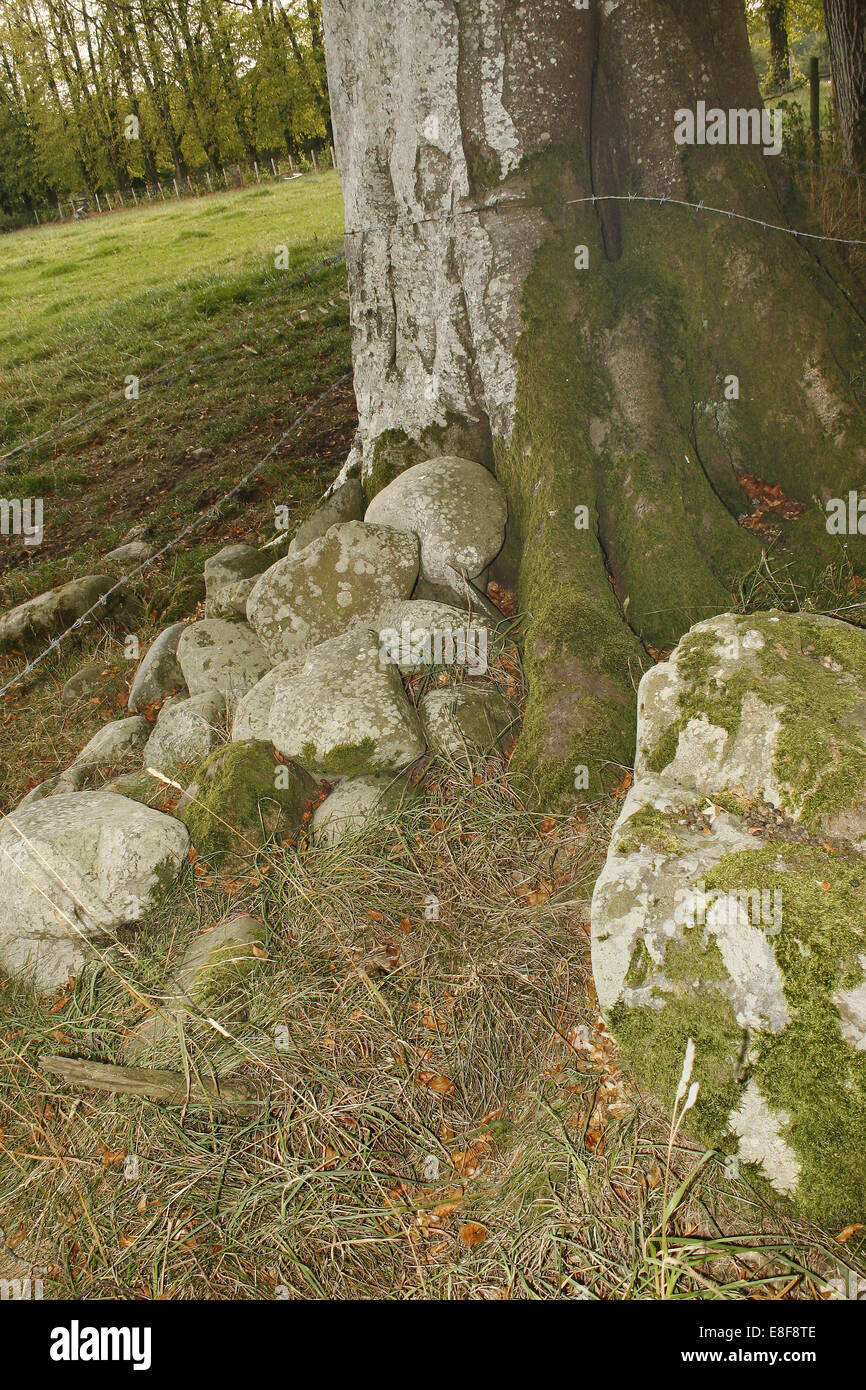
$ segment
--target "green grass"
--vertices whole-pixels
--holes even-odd
[[[90,404],[94,395],[120,388],[127,373],[143,375],[201,339],[225,310],[233,313],[296,274],[319,243],[322,251],[339,249],[343,207],[337,176],[334,172],[291,182],[144,207],[8,234],[0,238],[0,378],[6,382],[0,395],[0,440],[9,448],[18,435],[39,433],[73,405]],[[275,248],[281,244],[290,248],[289,270],[274,270]]]
[[[443,768],[427,776],[427,802],[338,847],[278,846],[257,855],[236,879],[223,880],[199,862],[108,969],[90,967],[58,1005],[11,984],[4,995],[7,1028],[0,1049],[0,1116],[7,1150],[0,1162],[0,1205],[14,1261],[46,1269],[46,1298],[396,1298],[738,1299],[753,1296],[819,1297],[838,1264],[822,1237],[785,1219],[679,1138],[668,1161],[667,1118],[635,1090],[598,1015],[590,977],[587,900],[609,832],[610,812],[537,826],[513,798],[502,761],[490,760],[475,781]],[[148,1064],[200,1073],[233,1066],[262,1086],[267,1102],[249,1113],[174,1107],[72,1091],[38,1073],[36,1060],[48,1051],[118,1062],[127,1032],[147,1016],[136,997],[158,1006],[165,976],[195,932],[238,907],[264,916],[272,930],[268,952],[251,974],[208,1002],[208,1015],[190,1015],[179,1038],[161,1042]],[[124,1179],[123,1155],[138,1157],[139,1178]],[[424,913],[432,892],[439,902],[437,919]]]
[[[48,438],[9,459],[3,474],[4,496],[43,496],[46,538],[38,549],[6,537],[0,552],[0,601],[5,607],[85,569],[98,568],[98,558],[133,522],[148,521],[155,542],[165,543],[243,476],[307,407],[350,368],[348,308],[343,264],[330,265],[299,284],[299,276],[342,249],[342,203],[334,173],[292,182],[145,208],[0,237],[0,454],[50,430]],[[199,563],[238,524],[252,535],[273,535],[273,506],[305,507],[320,493],[346,455],[354,423],[354,403],[347,390],[285,445],[261,476],[211,524],[195,533]],[[139,399],[126,400],[122,386],[130,374],[141,378]],[[274,268],[275,248],[290,247],[289,269]],[[79,427],[61,426],[84,411]]]

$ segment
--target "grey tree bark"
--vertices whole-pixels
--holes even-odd
[[[493,466],[509,493],[511,554],[519,567],[522,606],[532,615],[525,649],[531,701],[512,767],[546,806],[574,797],[576,768],[589,768],[589,795],[620,779],[633,754],[635,686],[654,649],[675,641],[693,622],[729,607],[742,575],[761,560],[761,545],[736,519],[750,508],[736,478],[740,468],[776,482],[810,508],[790,546],[791,564],[826,564],[828,537],[811,498],[841,496],[866,469],[866,428],[851,385],[865,364],[863,312],[845,273],[822,244],[680,205],[702,203],[781,226],[805,225],[781,167],[760,143],[683,145],[674,138],[680,109],[761,110],[741,0],[471,0],[324,0],[323,11],[336,150],[344,190],[355,384],[361,425],[346,471],[359,467],[370,495],[411,462],[441,453],[460,452]],[[584,506],[591,524],[578,530],[575,510]]]

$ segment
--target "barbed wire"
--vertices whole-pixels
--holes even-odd
[[[594,205],[600,202],[637,202],[655,204],[668,204],[698,211],[712,212],[731,219],[753,224],[769,230],[779,231],[795,237],[846,245],[866,247],[866,240],[835,237],[824,234],[812,233],[778,224],[773,224],[732,210],[722,209],[706,204],[702,201],[697,203],[665,196],[627,194],[625,195],[591,195],[583,198],[567,200],[567,206],[590,203]]]
[[[14,457],[34,452],[38,448],[102,418],[125,399],[124,388],[119,388],[96,406],[84,409],[76,415],[68,417],[46,431],[15,446],[0,456],[0,466],[4,467]],[[156,385],[169,385],[183,374],[181,369],[166,377],[166,373],[177,367],[209,342],[237,326],[236,322],[218,328],[192,347],[170,359],[159,367],[139,377],[139,392],[152,390]],[[278,290],[251,306],[249,312],[241,317],[242,324],[260,308],[273,302],[289,291],[302,285],[315,274],[345,260],[345,251],[339,251],[307,268],[292,280],[280,286]],[[198,360],[185,369],[191,372],[231,354],[234,349]]]
[[[839,165],[804,159],[797,159],[791,156],[780,156],[781,162],[833,172],[839,172],[858,179],[866,178],[866,172],[857,170],[848,166]]]
[[[733,219],[751,223],[767,229],[783,232],[793,236],[853,246],[866,246],[866,240],[844,238],[808,232],[778,224],[774,224],[730,210],[718,208],[701,202],[696,203],[660,195],[639,195],[630,193],[622,195],[589,195],[583,198],[566,200],[564,206],[610,201],[670,204],[699,211],[713,212]],[[519,210],[533,205],[528,199],[520,195],[509,194],[478,206],[415,218],[395,218],[389,222],[349,229],[343,234],[347,237],[386,231],[444,221],[488,211]]]
[[[295,430],[312,414],[323,401],[352,379],[350,373],[344,373],[308,406],[232,488],[167,543],[133,569],[122,576],[64,631],[56,636],[40,653],[29,661],[0,690],[0,699],[46,660],[68,637],[81,628],[89,618],[105,607],[109,597],[149,568],[205,522],[215,517],[227,501],[244,488],[253,476],[263,468]]]

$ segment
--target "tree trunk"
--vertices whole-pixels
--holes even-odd
[[[761,559],[761,544],[736,518],[751,509],[736,477],[739,469],[762,476],[808,506],[776,558],[794,577],[840,559],[815,498],[843,497],[866,477],[866,428],[851,385],[866,363],[864,319],[844,272],[824,244],[672,203],[636,201],[651,196],[701,203],[771,223],[788,224],[784,167],[756,146],[676,144],[679,108],[760,109],[761,103],[749,54],[742,0],[591,0],[584,11],[571,0],[392,0],[326,0],[323,6],[337,157],[344,193],[359,431],[346,470],[358,465],[372,494],[398,470],[427,456],[459,452],[494,466],[510,497],[509,548],[519,563],[521,604],[531,618],[525,650],[530,703],[512,769],[547,807],[573,798],[577,769],[588,768],[590,797],[620,777],[633,758],[635,688],[655,649],[673,643],[692,623],[729,608],[742,576]]]
[[[771,92],[779,92],[790,84],[789,54],[789,45],[787,25],[787,0],[764,0],[764,10],[769,32],[771,56],[769,80]]]
[[[866,170],[866,5],[863,0],[825,0],[825,16],[832,72],[845,162],[857,169]]]

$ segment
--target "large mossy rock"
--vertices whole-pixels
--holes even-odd
[[[271,708],[270,733],[275,747],[316,775],[356,777],[401,770],[423,754],[426,747],[418,717],[405,692],[397,665],[382,661],[378,634],[374,631],[354,630],[325,642],[308,653],[301,675],[286,675],[277,683]]]
[[[364,514],[367,522],[394,527],[417,535],[420,541],[422,597],[447,601],[456,596],[459,602],[464,591],[460,576],[464,571],[469,581],[479,579],[503,546],[507,516],[505,492],[492,473],[482,465],[469,459],[446,456],[421,462],[405,470],[377,494]]]
[[[639,690],[636,771],[592,899],[592,959],[600,1005],[635,1071],[668,1107],[672,1104],[689,1037],[696,1045],[693,1077],[701,1086],[688,1126],[701,1143],[738,1156],[768,1193],[788,1199],[800,1213],[830,1228],[866,1220],[866,778],[866,632],[825,618],[775,613],[715,618],[690,629],[669,660],[646,673]]]
[[[193,615],[199,604],[205,601],[206,593],[205,581],[202,575],[188,575],[177,583],[167,596],[159,610],[159,621],[163,624],[170,624]]]
[[[300,827],[305,804],[315,795],[316,784],[304,769],[293,763],[278,762],[269,743],[253,740],[226,744],[209,756],[198,770],[182,816],[197,852],[205,858],[228,854],[242,857],[249,854],[275,834],[290,835]]]
[[[409,598],[418,574],[418,540],[391,527],[369,525],[356,521],[335,525],[295,555],[289,555],[272,566],[257,581],[247,602],[247,618],[275,663],[307,651],[376,613],[387,600]]]
[[[78,975],[89,953],[89,943],[106,943],[115,928],[139,921],[152,905],[159,890],[174,879],[186,858],[189,842],[187,831],[176,819],[111,793],[82,791],[52,796],[9,814],[0,828],[0,967],[11,973],[21,973],[43,991],[65,986],[70,976]]]

